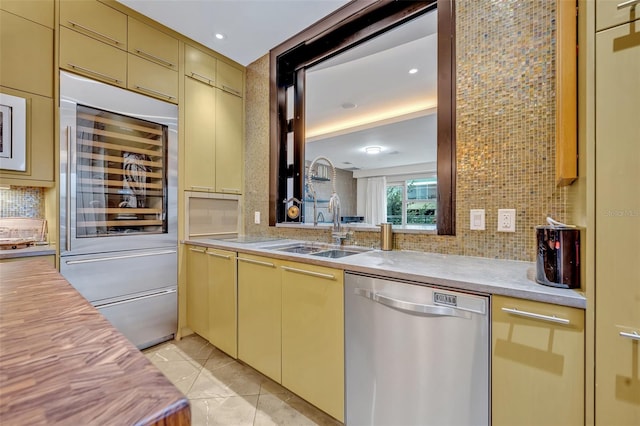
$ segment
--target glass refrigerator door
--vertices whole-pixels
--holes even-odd
[[[83,238],[130,234],[158,234],[167,232],[167,178],[166,173],[167,127],[159,124],[77,104],[76,141],[76,238]]]

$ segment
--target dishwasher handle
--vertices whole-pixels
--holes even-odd
[[[469,319],[470,315],[468,312],[460,311],[451,307],[415,303],[394,298],[370,290],[359,288],[355,288],[354,293],[386,306],[403,311],[415,314],[419,314],[431,316],[448,316]]]

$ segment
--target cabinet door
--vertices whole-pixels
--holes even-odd
[[[54,180],[54,157],[55,149],[54,126],[54,103],[53,99],[24,92],[2,88],[2,93],[25,98],[27,102],[27,140],[26,152],[27,168],[25,172],[4,170],[0,170],[0,179],[4,183],[15,185],[53,186]]]
[[[129,16],[128,18],[128,51],[131,53],[175,71],[178,71],[179,45],[178,40]]]
[[[239,254],[238,259],[238,358],[277,382],[281,383],[281,275],[278,261],[268,258],[243,254]]]
[[[533,425],[584,425],[584,310],[500,296],[492,296],[492,424],[496,426]],[[542,318],[532,318],[524,315],[528,313],[545,316]],[[556,321],[567,320],[568,325]]]
[[[208,260],[209,292],[209,307],[210,343],[234,358],[237,358],[237,297],[236,274],[236,253],[227,251],[209,248],[206,253]]]
[[[119,86],[126,87],[127,67],[127,53],[121,50],[61,26],[60,31],[60,67],[76,73],[83,74],[91,78],[103,81],[110,84]]]
[[[216,88],[191,78],[185,76],[185,92],[184,96],[185,126],[184,130],[185,150],[185,189],[197,191],[215,191],[215,136],[216,126],[215,122],[216,112]]]
[[[595,337],[596,383],[596,424],[640,425],[640,372],[639,342],[630,337],[635,332],[640,333],[640,125],[639,117],[640,89],[640,43],[637,26],[634,34],[631,23],[596,33],[596,81],[595,88],[596,104],[595,143],[596,183],[595,286],[596,322]]]
[[[53,49],[54,45],[53,30],[28,20],[4,11],[0,11],[0,51],[2,55],[0,62],[0,85],[53,98]]]
[[[334,269],[306,264],[289,263],[282,266],[283,271],[282,280],[282,384],[303,398],[341,421],[344,421],[344,332],[343,271]]]
[[[244,75],[243,71],[228,64],[218,60],[216,70],[216,75],[217,79],[216,86],[221,89],[239,96],[243,97],[243,83]]]
[[[126,50],[127,48],[127,16],[120,12],[102,3],[95,0],[64,0],[60,2],[60,25],[67,27],[107,44]]]
[[[198,80],[214,87],[216,83],[216,66],[217,60],[212,56],[205,53],[198,49],[188,45],[185,45],[185,75]]]
[[[2,0],[0,3],[0,9],[7,11],[52,29],[54,28],[54,0],[40,0],[36,1],[14,0]]]
[[[203,247],[190,246],[186,246],[187,248],[187,304],[187,326],[193,331],[205,339],[209,340],[209,309],[208,268],[206,251]]]
[[[243,106],[242,99],[225,91],[217,90],[216,97],[215,140],[216,144],[215,151],[215,179],[217,192],[238,194],[242,192],[242,178],[244,165],[243,158]]]
[[[615,26],[621,24],[630,22],[634,20],[640,19],[640,8],[638,5],[618,8],[618,5],[629,3],[629,0],[596,0],[596,31]]]
[[[127,87],[138,92],[155,97],[168,102],[174,103],[178,103],[178,73],[170,69],[134,55],[130,54],[128,56],[127,83]]]

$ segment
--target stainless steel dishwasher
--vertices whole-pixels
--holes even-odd
[[[464,293],[411,283],[352,273],[346,273],[345,278],[345,321],[346,381],[345,422],[347,426],[376,425],[403,426],[488,425],[490,421],[489,297]]]

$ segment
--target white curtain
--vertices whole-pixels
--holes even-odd
[[[365,222],[370,224],[377,225],[387,221],[387,208],[386,185],[386,177],[381,177],[368,178],[367,182],[365,204]]]

